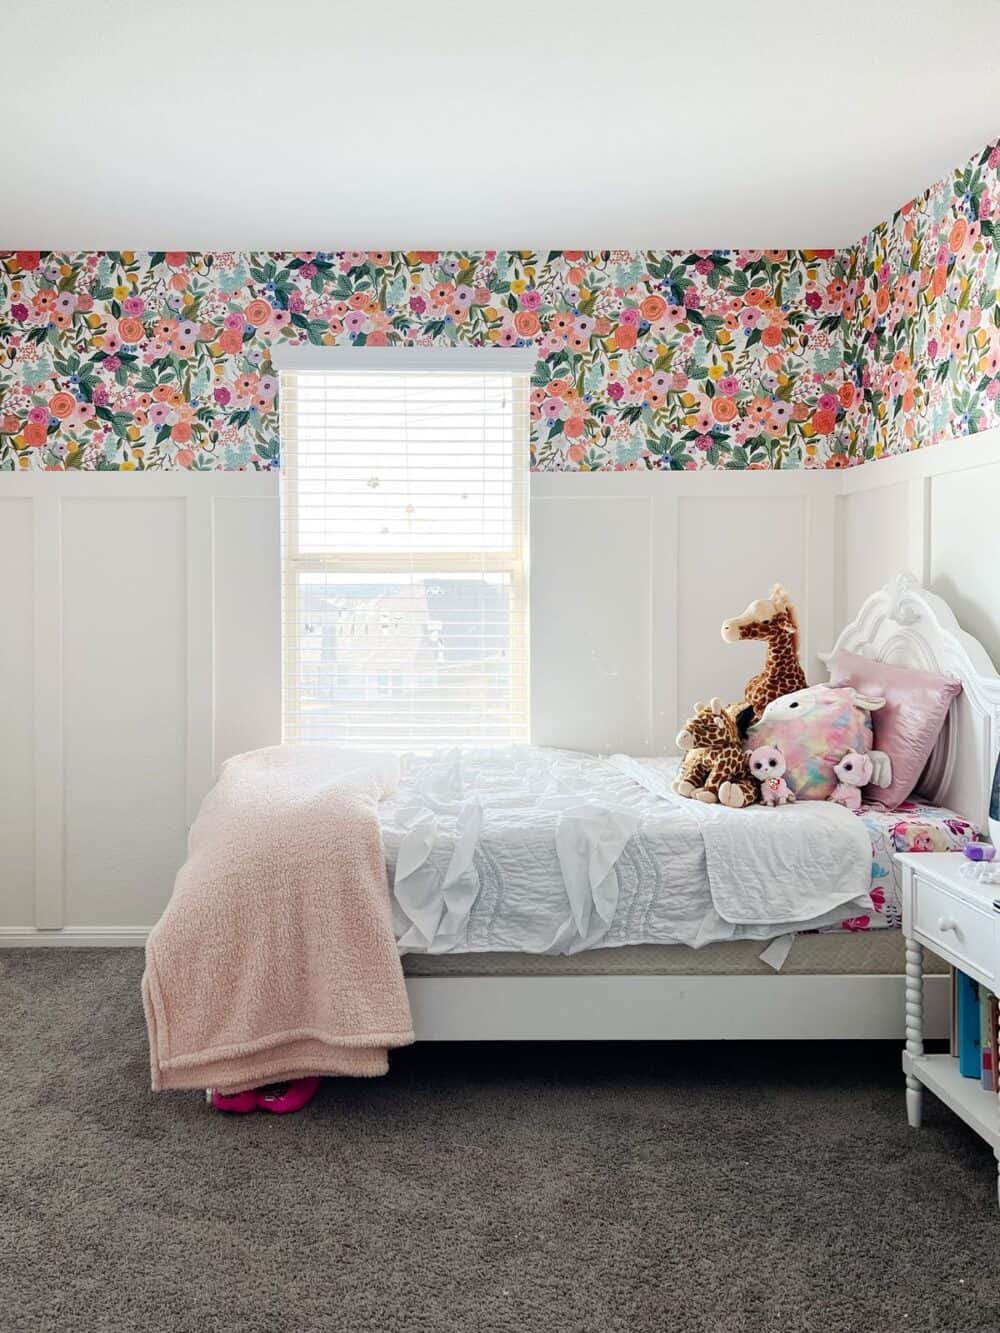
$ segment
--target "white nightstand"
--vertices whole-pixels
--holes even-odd
[[[906,1078],[907,1114],[910,1126],[920,1126],[923,1089],[927,1088],[954,1111],[993,1148],[1000,1173],[1000,1097],[983,1089],[978,1080],[961,1076],[957,1060],[948,1054],[926,1055],[923,1048],[923,951],[925,947],[996,994],[1000,993],[1000,960],[997,955],[999,913],[992,904],[1000,898],[1000,884],[981,883],[960,873],[967,860],[957,853],[904,854],[897,859],[903,868],[903,929],[906,945],[905,1016],[906,1042],[902,1063]]]

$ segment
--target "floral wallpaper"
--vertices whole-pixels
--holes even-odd
[[[845,380],[841,324],[846,293],[842,258],[829,251],[712,251],[691,252],[413,252],[191,253],[185,251],[76,253],[0,252],[0,469],[268,469],[278,462],[277,380],[270,367],[270,350],[277,342],[538,347],[531,399],[533,467],[542,470],[753,468],[845,465],[858,403],[854,384]]]
[[[269,357],[276,344],[535,346],[539,357],[532,382],[532,463],[537,470],[841,467],[985,429],[1000,422],[1000,316],[996,245],[1000,232],[1000,143],[992,144],[845,250],[559,251],[130,252],[68,253],[0,250],[0,470],[271,469],[278,465],[277,381]]]
[[[849,294],[844,304],[844,343],[850,377],[861,390],[861,408],[852,423],[850,454],[857,463],[981,431],[1000,423],[1000,320],[997,240],[1000,234],[1000,143],[995,141],[866,235],[846,263]]]

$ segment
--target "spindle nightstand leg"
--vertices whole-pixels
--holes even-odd
[[[923,947],[908,938],[905,948],[905,1028],[907,1053],[912,1058],[923,1057]],[[906,1101],[908,1124],[917,1129],[921,1123],[923,1088],[918,1079],[908,1071],[906,1075]]]

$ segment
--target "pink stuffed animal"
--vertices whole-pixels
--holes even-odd
[[[872,782],[873,772],[873,762],[868,754],[851,750],[846,753],[834,769],[838,784],[829,799],[844,806],[857,813],[861,804],[861,788]]]
[[[760,784],[762,804],[774,806],[794,802],[795,798],[783,776],[786,770],[786,762],[782,751],[777,746],[761,746],[750,753],[748,761],[750,771]]]

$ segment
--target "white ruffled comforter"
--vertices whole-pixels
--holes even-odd
[[[395,928],[401,952],[471,952],[505,950],[551,954],[642,943],[682,943],[694,946],[730,938],[770,939],[796,930],[824,927],[869,910],[873,847],[862,820],[837,805],[819,802],[735,811],[677,798],[669,789],[676,760],[602,759],[574,752],[517,747],[499,751],[458,751],[426,757],[406,756],[398,794],[379,805],[383,839],[394,895]]]

